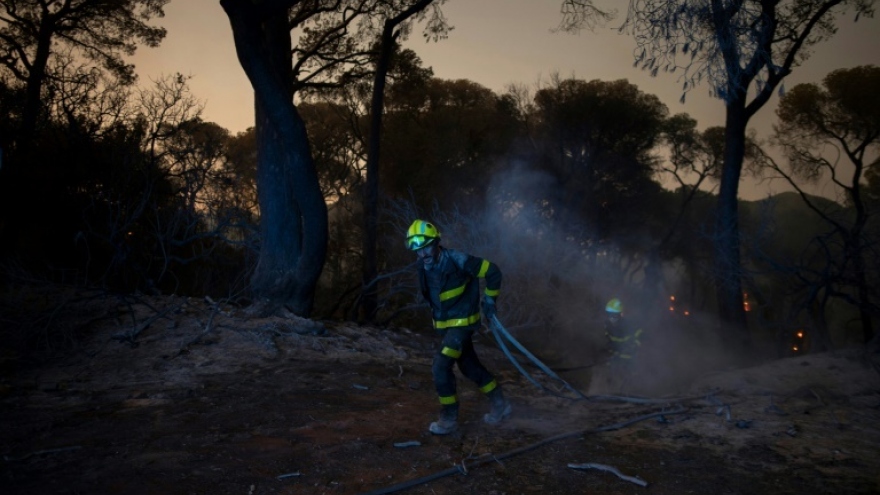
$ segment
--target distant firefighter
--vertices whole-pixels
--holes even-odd
[[[625,383],[633,373],[634,361],[637,356],[641,343],[642,328],[633,329],[629,321],[623,317],[624,306],[619,298],[612,298],[606,305],[605,310],[606,318],[604,324],[605,333],[608,344],[609,360],[609,367],[613,378],[620,383]]]

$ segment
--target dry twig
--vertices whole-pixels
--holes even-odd
[[[585,469],[595,469],[610,472],[622,479],[644,487],[647,487],[647,482],[639,478],[622,474],[619,470],[611,466],[595,463],[573,464],[569,463],[568,468],[587,470]]]
[[[127,342],[134,346],[136,344],[135,340],[138,335],[158,320],[164,317],[169,313],[174,312],[183,306],[186,302],[185,301],[178,304],[167,306],[128,332],[114,335],[112,338],[121,342]]]

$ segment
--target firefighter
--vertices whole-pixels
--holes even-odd
[[[606,318],[604,325],[606,337],[608,341],[609,357],[609,364],[612,374],[620,379],[621,384],[625,383],[633,373],[634,360],[641,344],[642,329],[633,329],[629,323],[623,316],[623,305],[619,298],[613,298],[607,302],[605,309]]]
[[[472,335],[480,326],[480,279],[486,280],[482,298],[482,312],[489,321],[495,315],[502,275],[498,267],[487,260],[442,247],[438,230],[432,223],[422,220],[415,220],[408,229],[405,245],[418,256],[418,276],[421,293],[431,307],[434,328],[442,338],[441,344],[433,360],[432,373],[441,406],[440,418],[429,426],[430,432],[441,436],[456,431],[459,409],[456,381],[452,366],[457,365],[463,375],[475,383],[488,398],[491,405],[490,412],[484,415],[484,423],[496,425],[511,414],[511,405],[504,397],[500,386],[492,375],[481,363],[473,347]]]

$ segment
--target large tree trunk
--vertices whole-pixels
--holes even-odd
[[[283,305],[300,316],[308,316],[312,309],[315,289],[325,261],[328,229],[327,210],[320,188],[304,123],[293,102],[290,34],[287,22],[287,7],[262,8],[244,0],[222,0],[221,4],[230,18],[238,57],[255,91],[256,129],[258,144],[258,196],[261,212],[261,248],[257,266],[250,285],[259,300],[272,306]],[[284,2],[270,2],[273,6]]]
[[[715,285],[720,319],[724,326],[723,333],[733,337],[732,343],[747,347],[751,344],[745,314],[743,300],[738,209],[738,189],[745,152],[745,132],[748,119],[744,107],[744,94],[742,99],[736,99],[728,103],[726,110],[726,122],[724,160],[716,213],[714,244]]]

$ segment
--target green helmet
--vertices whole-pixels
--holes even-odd
[[[609,300],[605,308],[606,312],[613,313],[622,313],[623,309],[623,305],[618,298],[614,298]]]
[[[438,229],[432,223],[422,220],[417,219],[412,223],[407,232],[406,243],[407,248],[414,251],[421,249],[439,240],[440,236]]]

